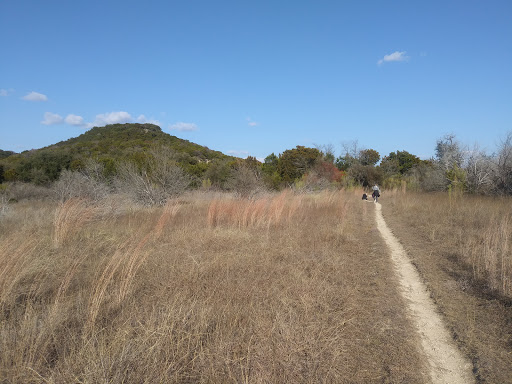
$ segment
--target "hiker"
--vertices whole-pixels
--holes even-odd
[[[375,184],[372,189],[373,190],[372,195],[373,198],[375,203],[379,202],[378,201],[378,197],[380,197],[380,190],[377,184]]]

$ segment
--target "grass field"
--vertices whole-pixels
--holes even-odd
[[[300,195],[286,192],[250,200],[219,194],[193,194],[171,202],[163,208],[140,208],[115,198],[97,203],[72,199],[63,204],[33,201],[14,204],[0,219],[0,376],[6,383],[155,383],[159,382],[202,383],[421,383],[426,382],[427,370],[417,347],[418,340],[407,319],[386,249],[374,227],[374,208],[353,194],[343,192]]]
[[[421,194],[396,192],[387,194],[382,200],[382,208],[386,221],[403,244],[429,288],[436,303],[460,348],[472,359],[476,378],[478,383],[512,383],[512,200],[508,198],[497,198],[473,196],[451,196],[447,194]]]

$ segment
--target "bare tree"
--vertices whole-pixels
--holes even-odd
[[[357,158],[361,150],[366,149],[359,146],[358,140],[354,140],[354,141],[341,142],[342,149],[342,153],[346,155],[350,156],[353,158]]]
[[[160,192],[157,187],[153,184],[145,170],[141,170],[133,163],[127,162],[119,165],[117,177],[115,179],[115,187],[118,192],[127,194],[129,196],[135,201],[144,205],[164,204],[165,200],[164,196]]]
[[[176,196],[183,193],[192,183],[192,178],[182,168],[178,166],[174,158],[175,157],[174,152],[163,147],[150,152],[152,158],[150,166],[150,175],[152,180],[162,191],[165,197]]]
[[[512,194],[512,132],[509,132],[506,137],[502,140],[498,149],[498,153],[495,160],[496,164],[496,185],[499,190],[503,193],[508,194]]]
[[[227,183],[227,187],[241,194],[242,196],[247,197],[251,195],[259,192],[264,189],[265,189],[263,181],[260,174],[256,170],[244,165],[240,165],[231,171],[230,177]]]
[[[491,156],[488,156],[485,152],[480,150],[477,145],[472,151],[468,151],[465,157],[465,168],[467,175],[467,183],[468,191],[472,193],[489,194],[495,191],[495,183],[494,181],[496,173],[496,166]]]
[[[324,160],[328,161],[332,163],[334,162],[335,158],[335,149],[333,144],[329,143],[324,145],[314,144],[314,147],[322,153]]]
[[[192,184],[192,178],[180,167],[176,163],[174,159],[174,153],[163,148],[151,151],[145,163],[140,166],[130,162],[122,164],[118,167],[118,175],[115,180],[116,189],[120,192],[128,194],[134,201],[146,205],[158,205],[165,204],[168,198],[176,196],[184,192]]]
[[[110,188],[108,185],[104,176],[104,166],[100,163],[90,159],[85,164],[84,168],[79,171],[62,170],[59,178],[53,185],[53,190],[58,200],[65,201],[74,197],[86,197],[96,201],[106,197],[110,192]]]
[[[463,150],[459,142],[455,139],[455,135],[451,134],[444,137],[444,138],[437,141],[435,152],[436,152],[436,158],[439,163],[443,169],[447,171],[455,167],[462,168],[464,159]]]

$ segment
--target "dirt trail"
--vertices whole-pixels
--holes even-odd
[[[422,282],[418,273],[406,254],[405,250],[387,226],[382,215],[380,204],[375,204],[377,226],[386,243],[390,249],[392,258],[402,289],[402,293],[409,305],[409,311],[420,336],[423,350],[429,361],[432,383],[461,384],[475,383],[472,373],[472,366],[462,355],[454,344],[452,339],[434,305],[425,286]]]

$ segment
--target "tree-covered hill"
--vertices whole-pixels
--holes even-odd
[[[0,160],[10,156],[14,154],[16,153],[12,151],[8,151],[2,150],[0,148]]]
[[[0,165],[3,166],[5,180],[44,183],[56,180],[63,169],[78,170],[87,160],[92,159],[103,164],[106,172],[112,174],[116,173],[116,167],[121,163],[128,161],[140,164],[144,162],[150,152],[156,150],[165,150],[173,156],[177,164],[190,174],[200,176],[208,169],[208,164],[220,161],[233,161],[234,158],[200,145],[173,136],[162,131],[160,127],[152,124],[144,124],[129,123],[108,125],[103,127],[95,127],[79,136],[41,149],[26,151],[19,154],[10,153],[6,156],[0,157]]]

